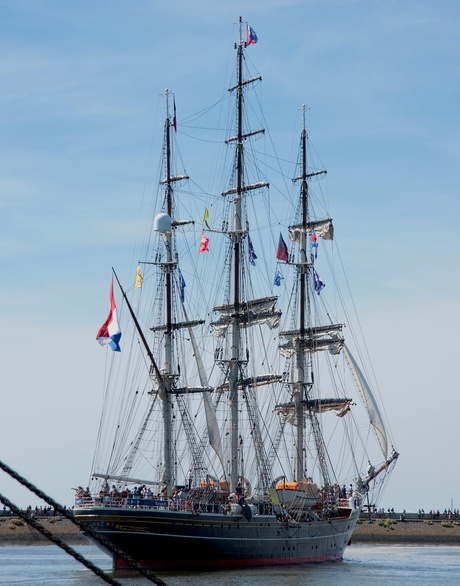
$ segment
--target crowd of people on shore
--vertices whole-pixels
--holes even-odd
[[[444,512],[442,513],[438,510],[431,510],[426,514],[423,509],[419,509],[418,513],[418,517],[421,519],[427,518],[432,520],[444,518],[445,519],[455,519],[460,517],[460,513],[459,509],[444,509]]]
[[[384,508],[370,507],[368,514],[378,518],[394,518],[398,517],[400,520],[404,520],[410,516],[410,518],[426,519],[431,520],[452,519],[456,519],[460,518],[460,509],[446,509],[442,512],[438,509],[433,509],[426,513],[424,509],[419,509],[417,514],[415,513],[407,513],[406,508],[401,512],[395,512],[395,508]]]
[[[53,507],[49,506],[46,507],[42,506],[33,508],[30,504],[24,511],[29,517],[44,516],[55,516],[57,513]],[[16,515],[5,506],[4,505],[2,515],[5,516],[14,516]]]

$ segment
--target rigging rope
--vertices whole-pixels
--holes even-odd
[[[57,511],[64,516],[103,546],[131,565],[133,569],[153,583],[159,586],[167,586],[165,582],[143,567],[135,560],[103,537],[89,526],[74,518],[73,513],[55,501],[31,483],[0,460],[0,468],[6,473],[50,505]],[[25,520],[28,524],[30,519],[26,516]]]

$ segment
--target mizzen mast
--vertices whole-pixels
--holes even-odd
[[[295,361],[295,379],[292,383],[293,387],[293,402],[277,406],[278,413],[289,418],[296,427],[295,478],[299,482],[306,476],[305,457],[305,419],[307,415],[315,441],[319,464],[325,485],[330,484],[326,452],[317,416],[318,406],[327,407],[328,402],[316,401],[313,396],[314,376],[312,361],[313,352],[328,350],[335,354],[339,352],[343,344],[341,333],[342,324],[314,325],[312,321],[310,290],[308,284],[314,273],[314,258],[312,252],[308,256],[307,247],[316,226],[320,230],[322,238],[331,239],[333,232],[331,219],[318,222],[310,222],[308,182],[310,177],[327,172],[323,170],[307,173],[307,136],[305,120],[306,107],[303,105],[303,127],[301,135],[301,174],[292,181],[300,181],[300,223],[289,228],[291,238],[299,247],[299,258],[296,264],[299,292],[298,329],[279,333],[287,340],[279,345],[281,353],[287,357],[293,356]],[[344,399],[343,408],[347,406],[350,400]]]
[[[306,286],[308,266],[306,247],[307,239],[308,199],[307,166],[306,144],[307,136],[305,125],[305,106],[303,106],[303,128],[301,137],[302,149],[302,168],[300,193],[301,199],[301,215],[302,227],[300,241],[300,255],[299,264],[297,268],[300,287],[300,297],[299,336],[296,341],[295,349],[296,359],[296,371],[297,379],[294,386],[295,390],[294,395],[295,412],[297,421],[296,436],[296,461],[295,470],[296,478],[299,482],[304,476],[304,409],[306,372],[305,371],[305,358],[303,344],[305,337],[306,324],[305,321],[306,298],[309,293]]]

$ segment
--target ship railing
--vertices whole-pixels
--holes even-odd
[[[193,512],[198,513],[208,512],[219,513],[224,511],[223,505],[213,502],[193,501],[190,499],[173,498],[169,499],[144,497],[144,498],[129,497],[118,495],[108,495],[102,496],[98,495],[79,497],[75,498],[75,505],[79,508],[91,508],[95,507],[118,508],[149,509],[156,509]]]
[[[90,496],[78,497],[74,500],[77,508],[95,508],[93,507],[115,508],[152,509],[190,512],[197,513],[211,513],[235,515],[241,514],[242,511],[235,509],[237,508],[242,509],[236,503],[228,504],[224,504],[220,502],[179,498],[173,497],[169,499],[144,497],[140,498],[121,495],[103,495],[98,494]],[[271,505],[267,504],[257,506],[251,505],[254,514],[266,514],[273,511]]]
[[[75,503],[77,507],[89,508],[96,507],[119,508],[123,507],[134,508],[165,509],[169,508],[169,503],[167,499],[153,498],[133,498],[120,495],[107,495],[103,496],[97,495],[92,496],[76,498]]]

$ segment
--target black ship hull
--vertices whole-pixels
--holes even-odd
[[[121,508],[117,510],[102,507],[90,509],[75,509],[75,516],[79,521],[86,524],[147,569],[217,569],[258,566],[301,564],[340,560],[351,537],[359,515],[359,510],[342,511],[342,515],[323,520],[313,520],[297,522],[281,521],[273,515],[255,515],[249,520],[242,515],[227,515],[220,513],[196,513],[189,511],[151,510]],[[129,564],[113,554],[113,570],[124,570],[129,568]]]

